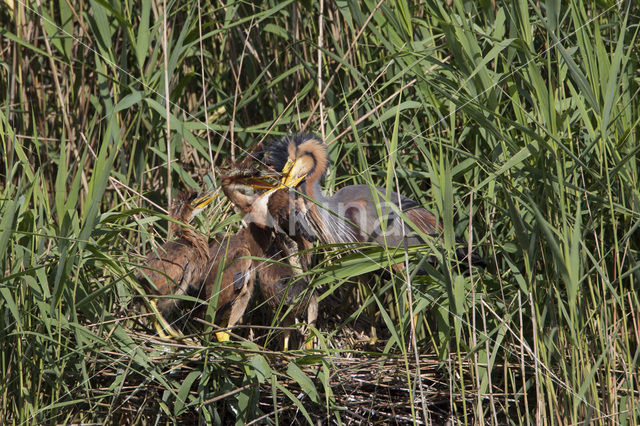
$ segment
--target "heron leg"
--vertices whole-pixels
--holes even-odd
[[[170,337],[169,336],[175,339],[179,339],[182,337],[181,333],[177,332],[166,320],[158,308],[156,299],[154,299],[150,301],[151,310],[155,314],[154,323],[154,327],[159,337],[166,339]],[[165,330],[167,334],[165,334]]]
[[[284,331],[283,346],[283,351],[286,352],[289,350],[289,343],[291,332],[291,330],[286,330]]]
[[[315,292],[313,292],[310,297],[309,303],[307,309],[307,323],[310,325],[307,328],[307,336],[304,338],[306,339],[305,346],[306,349],[310,350],[314,349],[314,338],[311,332],[311,326],[315,327],[316,322],[318,315],[319,303]]]
[[[230,328],[236,325],[242,318],[244,314],[252,295],[254,285],[253,280],[248,279],[241,292],[232,304],[228,318],[227,327]],[[222,331],[215,334],[219,342],[229,341],[231,336],[226,332]]]
[[[377,330],[375,326],[375,325],[372,324],[370,330],[370,336],[368,342],[368,343],[372,345],[376,343],[377,343],[378,339],[377,334]]]
[[[376,323],[377,309],[375,304],[370,303],[365,309],[367,316],[371,321],[370,331],[369,335],[368,344],[375,344],[378,340],[377,334]],[[369,286],[367,282],[370,277],[371,279],[371,274],[362,275],[357,277],[358,286],[360,290],[360,295],[362,303],[366,303],[369,299],[374,297],[373,290]]]

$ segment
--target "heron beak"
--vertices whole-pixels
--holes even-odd
[[[307,174],[304,174],[296,178],[292,178],[291,176],[287,176],[284,181],[281,187],[287,187],[294,188],[298,186],[300,182],[306,178]]]
[[[288,159],[284,167],[283,168],[282,173],[288,175],[290,171],[293,167],[295,163],[295,162],[290,159]]]
[[[307,176],[306,174],[296,177],[295,174],[295,162],[289,159],[280,173],[264,173],[258,176],[250,176],[237,178],[245,184],[259,190],[268,190],[268,193],[272,193],[280,189],[285,188],[295,187]]]
[[[289,158],[282,171],[285,176],[283,177],[282,182],[278,189],[283,188],[287,188],[296,187],[307,175],[306,173],[296,177],[295,168],[296,163]]]
[[[201,210],[214,200],[219,195],[220,189],[216,187],[216,189],[205,192],[193,201],[192,204],[195,210]]]
[[[278,186],[280,181],[284,176],[280,173],[269,173],[258,176],[253,176],[240,179],[245,184],[252,187],[253,189],[262,190],[270,190]]]

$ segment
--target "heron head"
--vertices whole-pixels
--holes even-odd
[[[245,214],[251,211],[253,203],[258,199],[265,190],[271,190],[279,184],[282,174],[274,172],[266,172],[256,168],[233,169],[226,174],[221,176],[221,188],[229,200]]]
[[[194,191],[182,191],[173,199],[170,210],[170,216],[178,222],[170,221],[169,226],[169,235],[177,235],[186,230],[183,224],[189,224],[197,214],[203,210],[206,206],[218,196],[219,190],[210,190],[199,195]]]
[[[212,190],[206,191],[198,196],[196,192],[192,192],[190,196],[189,204],[191,208],[191,212],[189,220],[191,220],[199,213],[219,195],[219,188],[217,188]]]
[[[284,187],[296,187],[306,179],[314,182],[320,179],[324,174],[328,165],[327,145],[318,137],[310,134],[303,134],[284,138],[279,141],[273,143],[266,148],[265,155],[265,162],[275,170],[280,171],[284,174],[281,185],[278,189]]]

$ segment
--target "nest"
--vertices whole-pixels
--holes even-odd
[[[315,424],[338,424],[336,412],[343,424],[446,424],[451,416],[450,385],[447,378],[441,374],[440,362],[430,356],[421,356],[419,382],[414,358],[409,354],[406,360],[404,357],[391,358],[386,356],[364,355],[360,354],[356,356],[332,358],[331,374],[329,385],[331,392],[328,404],[322,405],[313,403],[307,399],[303,400],[309,415]],[[279,420],[291,424],[307,424],[307,420],[291,402],[281,396],[280,416]],[[261,402],[262,411],[273,410],[273,400],[265,400]],[[289,381],[286,388],[298,396],[300,391],[294,381]],[[311,376],[312,371],[306,370],[307,374]],[[326,391],[322,397],[328,396]]]
[[[451,385],[441,362],[433,355],[419,355],[419,369],[414,354],[391,356],[378,353],[384,342],[379,342],[374,347],[367,345],[368,350],[338,351],[331,355],[318,351],[315,355],[286,353],[271,351],[252,351],[236,346],[215,347],[183,345],[167,346],[165,355],[153,357],[154,361],[165,366],[164,371],[180,383],[191,373],[215,364],[219,365],[220,376],[216,379],[228,384],[211,392],[204,402],[175,416],[172,407],[176,402],[166,396],[166,389],[154,379],[130,372],[121,384],[116,398],[103,406],[105,416],[111,421],[142,424],[162,423],[199,424],[203,422],[202,407],[216,411],[225,423],[236,418],[235,405],[241,392],[251,389],[257,397],[255,415],[250,416],[251,424],[309,424],[309,419],[315,424],[339,424],[337,419],[344,424],[447,424],[452,412]],[[280,387],[273,387],[270,379],[259,383],[247,379],[245,367],[254,354],[263,355],[277,378]],[[113,383],[122,372],[111,365],[104,366],[93,382],[92,391],[96,400],[113,392]],[[314,401],[286,371],[293,362],[314,382],[319,397]],[[154,336],[138,334],[139,339],[149,339],[149,344],[157,348],[160,343]],[[189,392],[195,396],[198,388],[197,380]],[[459,391],[453,404],[461,408]],[[292,401],[291,395],[298,399],[299,405]],[[472,392],[467,392],[467,398],[472,398]],[[230,357],[238,360],[229,362]]]

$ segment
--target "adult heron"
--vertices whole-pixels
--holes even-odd
[[[389,193],[389,203],[384,202],[385,189],[365,185],[352,185],[341,188],[332,196],[326,196],[323,192],[320,183],[327,170],[329,162],[326,144],[317,136],[309,134],[301,134],[283,138],[266,146],[263,161],[270,167],[285,174],[282,186],[295,188],[301,195],[296,203],[296,214],[303,216],[317,239],[326,244],[345,243],[374,243],[391,247],[398,247],[406,241],[410,245],[424,244],[425,240],[421,234],[438,237],[442,234],[443,228],[434,215],[413,200],[394,192]],[[471,261],[471,265],[483,265],[482,259],[473,252],[469,258],[466,248],[457,248],[456,255],[463,262]]]

